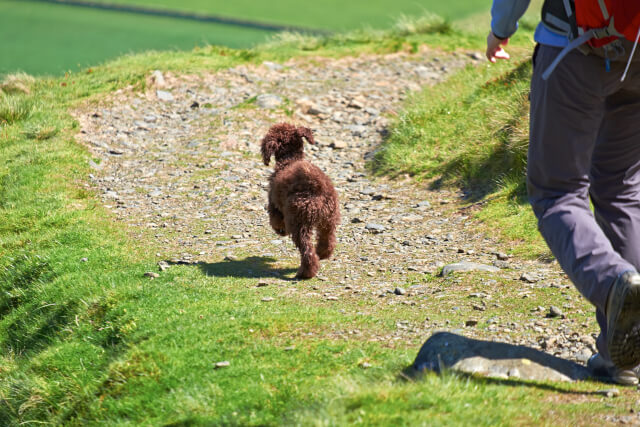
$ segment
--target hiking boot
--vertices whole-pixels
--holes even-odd
[[[623,370],[616,368],[612,361],[605,360],[599,353],[595,353],[587,362],[587,369],[591,372],[592,376],[599,378],[606,378],[620,385],[628,385],[633,386],[639,383],[640,366],[637,366],[632,369]]]
[[[619,369],[624,370],[633,368],[640,364],[640,274],[634,271],[624,273],[616,279],[610,291],[606,307],[607,327],[607,343],[612,362]]]

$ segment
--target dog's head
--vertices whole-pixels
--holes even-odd
[[[261,149],[263,160],[265,165],[269,165],[271,157],[275,155],[276,162],[291,158],[300,158],[304,157],[303,148],[303,138],[306,138],[309,143],[315,144],[311,129],[304,127],[299,127],[286,123],[280,123],[271,127],[262,141]]]

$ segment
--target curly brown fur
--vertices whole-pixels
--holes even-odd
[[[271,157],[275,155],[275,170],[269,179],[268,208],[271,227],[281,236],[290,235],[301,254],[301,264],[296,277],[301,278],[312,278],[317,274],[319,267],[319,260],[329,258],[335,249],[336,241],[335,232],[340,220],[340,215],[337,194],[331,180],[317,167],[304,159],[303,145],[305,137],[310,144],[315,143],[311,129],[298,127],[285,123],[280,123],[271,127],[262,141],[261,149],[264,165],[269,165]],[[317,237],[317,245],[313,247],[312,240],[314,229]]]

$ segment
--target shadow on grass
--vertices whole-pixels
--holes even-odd
[[[3,260],[0,264],[0,318],[6,316],[13,310],[21,306],[24,302],[29,300],[30,295],[38,292],[42,285],[54,279],[56,275],[47,259],[36,255],[24,254],[18,257]]]
[[[33,309],[27,318],[18,318],[6,327],[7,335],[6,341],[4,345],[5,349],[11,349],[19,354],[31,353],[39,351],[46,347],[51,341],[55,339],[61,330],[71,323],[77,307],[73,301],[63,306],[52,304],[46,305]]]
[[[191,427],[200,426],[204,424],[203,420],[193,417],[188,419],[172,422],[167,423],[162,425],[164,427]]]
[[[416,380],[426,372],[440,373],[454,371],[458,375],[485,384],[532,387],[565,394],[586,395],[598,394],[598,392],[569,390],[567,386],[570,382],[591,379],[607,381],[603,378],[593,378],[584,366],[529,347],[498,342],[478,340],[447,332],[439,332],[431,336],[422,347],[412,365],[404,369],[400,376],[406,380]]]
[[[298,270],[294,268],[274,268],[272,264],[277,260],[271,257],[259,257],[255,256],[239,260],[226,260],[214,263],[199,262],[198,266],[203,273],[207,276],[222,277],[245,278],[267,278],[278,277],[284,279],[293,274]]]

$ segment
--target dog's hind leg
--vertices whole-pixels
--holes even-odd
[[[301,255],[301,265],[296,276],[297,278],[306,279],[315,277],[319,269],[319,260],[315,250],[312,244],[312,228],[308,226],[301,226],[292,231],[291,236],[293,241],[299,250]]]
[[[282,236],[286,236],[286,230],[283,213],[272,204],[269,202],[268,209],[270,224],[276,233]]]
[[[316,252],[320,260],[322,260],[330,258],[336,246],[335,225],[330,223],[326,223],[317,228],[317,239]]]

